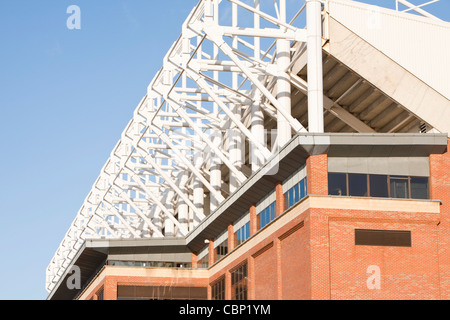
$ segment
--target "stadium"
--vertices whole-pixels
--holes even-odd
[[[447,40],[450,36],[450,24],[427,12],[425,6],[438,1],[415,5],[405,0],[394,1],[395,9],[348,0],[267,1],[263,0],[201,0],[181,26],[182,32],[164,58],[160,71],[156,74],[81,206],[46,270],[47,300],[269,300],[422,299],[445,300],[450,298],[450,158],[448,151],[450,124],[450,65]]]

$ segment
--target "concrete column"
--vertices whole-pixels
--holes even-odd
[[[262,93],[258,90],[256,86],[253,86],[254,96],[253,103],[251,107],[251,132],[257,141],[258,142],[264,145],[265,141],[264,122],[264,114],[261,107]],[[263,164],[265,159],[256,146],[252,142],[250,145],[250,161],[252,172],[256,172]],[[260,39],[257,37],[255,37],[254,50],[254,57],[257,59],[261,59]],[[259,30],[260,26],[260,16],[254,13],[254,28]],[[260,0],[255,0],[254,6],[258,11],[260,8]],[[263,77],[258,77],[258,81],[262,82]]]
[[[175,229],[174,224],[167,216],[165,217],[164,218],[164,233],[165,237],[174,237],[175,235]],[[172,202],[174,195],[174,191],[169,189],[167,197],[167,201],[165,204],[166,208],[170,211],[168,212],[174,212],[174,210]]]
[[[278,39],[276,43],[277,48],[276,61],[278,70],[277,85],[277,99],[281,107],[287,114],[291,115],[291,88],[290,77],[286,71],[289,66],[291,61],[290,56],[290,40]],[[278,150],[286,144],[291,138],[291,127],[288,120],[280,113],[278,113],[277,128],[277,134]],[[280,19],[282,22],[286,22],[286,0],[280,0]]]
[[[220,158],[216,155],[214,151],[211,150],[210,157],[210,184],[217,192],[221,192],[221,179],[222,181],[221,172],[221,162]],[[210,200],[210,213],[214,212],[217,208],[220,202],[211,193]],[[222,140],[220,131],[215,131],[212,135],[212,142],[218,146],[222,144]]]
[[[189,230],[189,211],[188,204],[180,197],[178,197],[177,207],[178,219],[180,225],[184,227],[188,230]],[[183,171],[179,173],[180,177],[179,181],[181,181],[179,185],[181,190],[183,191],[187,190],[183,187],[187,184],[188,176],[187,171]],[[182,236],[182,235],[179,229],[177,233],[178,236]],[[183,193],[187,196],[186,192]]]
[[[194,177],[193,188],[193,203],[197,210],[198,210],[203,213],[204,209],[204,192],[203,185],[199,179]],[[198,225],[201,221],[199,217],[194,213],[193,222],[194,226]]]
[[[228,131],[228,142],[230,159],[232,164],[239,170],[241,169],[245,152],[243,145],[245,142],[245,137],[243,137],[240,131],[234,123],[229,119],[230,124],[230,128]],[[230,171],[229,183],[230,193],[232,193],[239,188],[239,182],[234,173]],[[236,3],[232,3],[232,26],[237,28],[238,24],[238,7]],[[231,110],[236,117],[236,118],[241,119],[241,109],[239,104],[230,104]],[[232,73],[232,88],[237,90],[239,85],[238,80],[238,73]],[[232,43],[232,47],[238,49],[238,37],[234,35]]]
[[[306,0],[307,20],[307,75],[308,89],[308,131],[311,133],[324,133],[324,123],[323,114],[324,110],[323,101],[323,78],[322,55],[322,22],[321,7],[322,5],[320,0]]]

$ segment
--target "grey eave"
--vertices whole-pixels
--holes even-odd
[[[73,259],[72,262],[54,288],[48,295],[47,300],[71,300],[76,298],[83,290],[71,290],[67,288],[66,283],[71,274],[69,271],[74,266],[80,267],[81,279],[82,286],[88,284],[90,280],[94,277],[107,259],[117,257],[121,255],[124,257],[129,257],[131,261],[150,255],[157,261],[164,258],[183,259],[188,261],[177,261],[180,262],[191,262],[191,255],[186,246],[186,242],[185,238],[155,238],[151,239],[119,239],[115,240],[105,239],[89,239],[85,241]]]

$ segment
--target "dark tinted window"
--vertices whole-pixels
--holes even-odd
[[[367,175],[365,174],[349,174],[348,177],[349,191],[349,195],[352,196],[367,196]]]
[[[411,247],[411,231],[385,230],[375,230],[355,229],[355,244],[358,245],[381,246],[390,246],[407,247]]]
[[[411,177],[411,198],[414,199],[429,199],[429,193],[428,178],[420,177]]]
[[[391,176],[390,179],[390,190],[391,198],[409,198],[408,181],[408,177],[402,177],[398,176],[398,177]]]
[[[216,260],[220,260],[223,257],[228,254],[228,239],[224,241],[216,247]]]
[[[233,272],[231,274],[231,288],[232,300],[247,300],[247,263],[245,263]]]
[[[222,279],[218,281],[213,285],[211,287],[211,292],[212,300],[225,300],[225,278],[222,278]]]
[[[369,179],[370,181],[370,196],[373,197],[381,197],[385,198],[389,197],[388,189],[387,176],[385,175],[370,175]]]
[[[347,195],[347,191],[346,174],[336,173],[329,173],[328,176],[328,181],[329,195],[338,195],[345,196]]]

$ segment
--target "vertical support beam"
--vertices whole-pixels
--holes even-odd
[[[250,236],[254,235],[257,231],[258,229],[258,225],[256,213],[256,206],[254,205],[253,204],[250,208],[249,212],[250,216]]]
[[[274,245],[276,254],[276,260],[277,280],[277,298],[278,300],[282,300],[282,281],[281,262],[281,243],[280,238],[276,238],[274,241]]]
[[[197,269],[198,267],[198,259],[196,254],[192,253],[192,257],[191,268],[193,269]]]
[[[276,217],[278,217],[283,214],[283,213],[285,210],[285,201],[281,182],[278,182],[276,186]]]
[[[231,300],[232,298],[232,291],[231,284],[232,286],[231,278],[231,274],[228,270],[225,274],[225,300]]]
[[[231,252],[235,247],[235,242],[234,233],[234,229],[232,224],[231,223],[228,227],[228,252]]]
[[[221,174],[221,161],[217,154],[216,154],[214,150],[210,150],[210,184],[216,192],[221,192],[222,175]],[[220,131],[216,130],[212,134],[211,139],[212,143],[216,146],[222,145],[222,140]],[[211,192],[210,197],[210,213],[214,212],[217,208],[219,204],[219,200]]]
[[[189,230],[189,211],[188,204],[180,197],[178,197],[177,208],[178,216],[178,220],[181,226],[182,226],[187,230]],[[178,174],[180,174],[179,184],[182,188],[181,189],[185,194],[185,196],[187,196],[186,189],[182,187],[185,186],[189,177],[187,171],[182,171]],[[182,237],[184,235],[179,231],[181,230],[178,230],[177,235]]]
[[[253,256],[250,256],[248,260],[248,296],[249,300],[256,300],[255,275],[255,260]]]
[[[175,231],[174,224],[167,215],[164,215],[164,236],[167,237],[174,237],[175,235]],[[174,191],[170,189],[168,192],[168,196],[167,197],[168,201],[165,205],[169,212],[174,212],[173,203],[172,205],[172,200],[174,196]]]
[[[253,83],[252,88],[254,95],[253,103],[251,106],[251,132],[259,144],[264,144],[264,115],[261,106],[262,98],[262,94],[260,90]],[[252,172],[256,172],[264,163],[264,159],[263,155],[259,152],[257,147],[254,143],[250,143],[250,161]],[[261,56],[260,43],[260,37],[254,37],[254,57],[259,61]],[[260,16],[254,12],[254,28],[259,30],[260,26]],[[255,0],[254,5],[255,9],[258,10],[260,9],[260,0]],[[264,76],[258,76],[258,81],[262,82]]]
[[[306,0],[307,20],[307,58],[308,62],[307,66],[308,98],[308,131],[311,133],[324,133],[324,123],[323,114],[324,110],[323,95],[323,78],[322,55],[322,29],[321,0]]]
[[[204,214],[204,191],[203,186],[201,182],[199,179],[194,177],[193,188],[193,202],[195,207],[203,214]],[[194,214],[193,220],[194,227],[198,225],[200,223],[201,219],[194,211],[193,215]]]
[[[105,278],[104,287],[104,300],[117,300],[117,280],[109,278]]]
[[[214,242],[213,240],[209,240],[208,247],[208,266],[211,267],[214,263],[215,261]]]
[[[314,155],[309,157],[306,162],[307,170],[307,195],[328,195],[328,162],[327,155],[325,154],[323,155]]]
[[[277,84],[277,99],[281,107],[285,112],[286,114],[291,115],[291,88],[290,77],[287,71],[289,67],[291,59],[290,58],[290,41],[285,39],[279,39],[276,41],[277,51],[276,56],[277,54],[276,62],[278,71]],[[291,139],[291,128],[288,119],[278,112],[277,121],[277,139],[278,151]],[[280,0],[280,4],[279,8],[280,14],[280,21],[286,24],[286,0]]]
[[[228,142],[230,159],[232,164],[239,170],[241,170],[243,154],[243,147],[242,145],[245,141],[236,125],[231,122],[230,119],[231,124],[231,128],[228,132]],[[229,183],[230,193],[232,193],[238,188],[240,184],[238,179],[233,172],[230,171]],[[238,24],[238,7],[236,3],[232,3],[232,26],[237,28]],[[241,113],[240,104],[230,104],[231,111],[236,118],[240,120],[242,119]],[[238,90],[238,75],[235,71],[232,74],[232,87],[234,90]],[[238,36],[233,37],[232,47],[236,49],[238,48]]]

